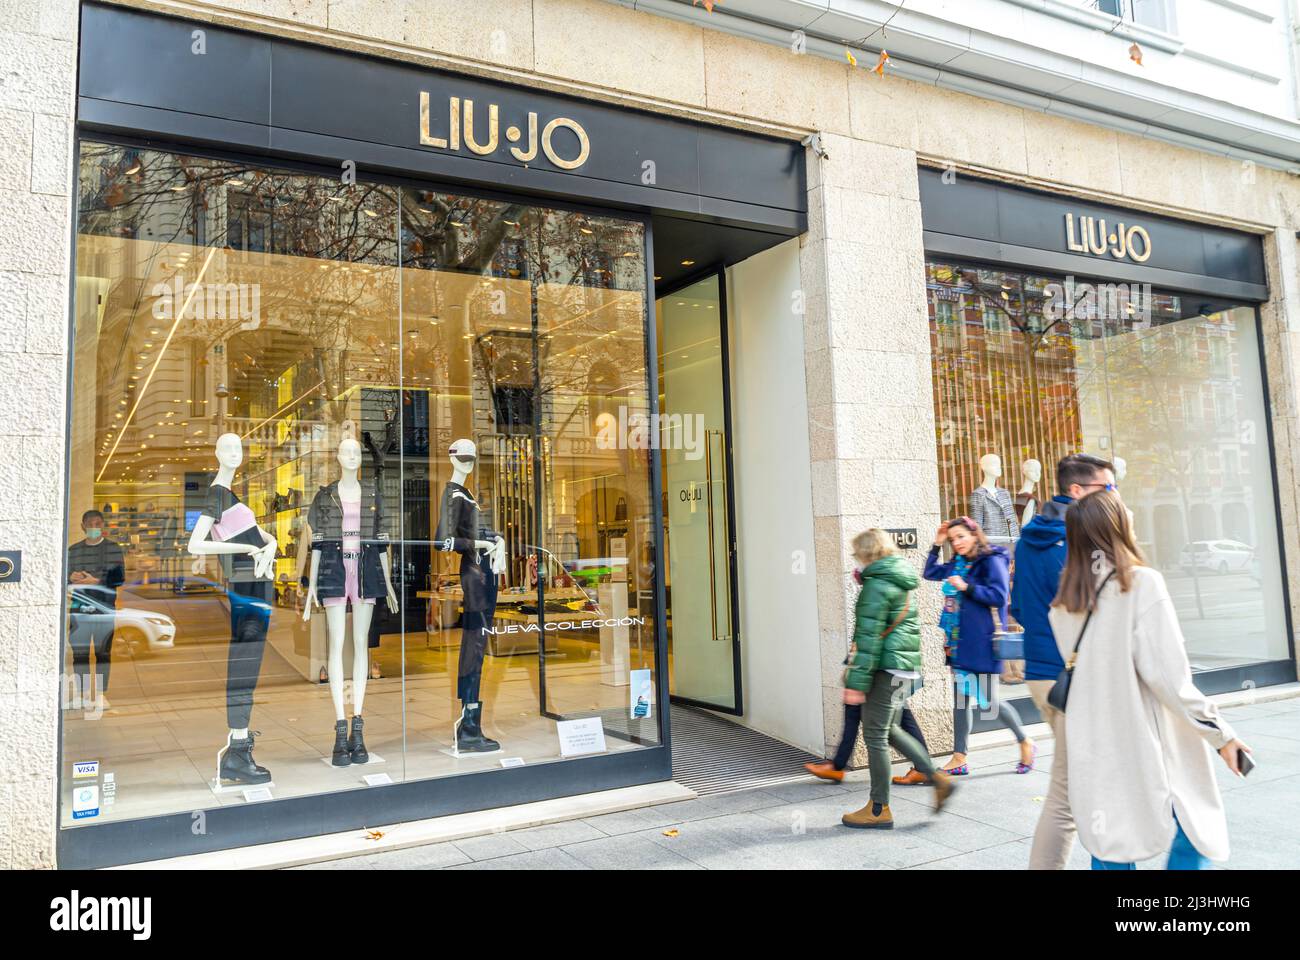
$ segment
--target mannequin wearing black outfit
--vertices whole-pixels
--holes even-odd
[[[231,635],[227,668],[227,719],[230,732],[225,746],[218,754],[218,780],[242,783],[264,783],[272,779],[268,770],[253,761],[253,734],[248,730],[254,694],[260,671],[274,595],[274,562],[277,550],[276,540],[259,527],[250,508],[232,491],[235,470],[244,462],[241,437],[230,432],[219,437],[214,448],[219,468],[194,527],[188,547],[189,554],[202,558],[212,554],[221,558],[227,574],[227,595],[230,603]]]
[[[434,546],[438,550],[460,553],[460,581],[463,594],[462,636],[459,654],[457,694],[462,703],[462,712],[454,727],[457,753],[486,753],[500,749],[499,743],[483,735],[481,728],[480,680],[487,639],[486,629],[492,627],[497,595],[497,577],[489,557],[492,552],[499,551],[500,536],[481,529],[480,506],[463,483],[476,461],[476,448],[471,441],[463,439],[454,442],[449,450],[454,476],[443,491]]]
[[[235,555],[231,558],[226,587],[230,601],[231,641],[228,652],[227,693],[227,721],[230,729],[243,729],[249,725],[255,688],[260,674],[274,591],[273,581],[255,576],[253,558],[247,555]],[[218,521],[213,530],[220,528],[222,519],[244,506],[236,494],[224,487],[215,485],[209,488],[209,497],[200,514]],[[262,543],[258,526],[252,526],[223,540],[228,543],[238,543],[259,547]]]
[[[466,488],[454,482],[448,482],[441,500],[437,535],[438,549],[460,553],[460,583],[464,595],[462,623],[463,634],[459,657],[457,696],[463,701],[474,702],[479,700],[480,678],[486,643],[483,628],[492,626],[497,594],[496,576],[491,571],[489,560],[476,549],[474,542],[494,535],[485,532],[480,538],[480,511],[477,503]]]

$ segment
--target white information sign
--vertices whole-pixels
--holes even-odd
[[[592,717],[572,720],[557,721],[557,732],[559,739],[561,756],[565,758],[605,752],[606,746],[601,717]]]

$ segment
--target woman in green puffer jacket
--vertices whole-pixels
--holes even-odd
[[[846,726],[836,760],[808,766],[811,772],[821,777],[820,766],[842,770],[852,750],[857,725],[850,711],[860,710],[870,769],[870,801],[865,807],[841,818],[846,827],[892,829],[893,819],[889,806],[891,754],[890,746],[895,746],[936,789],[936,810],[940,809],[955,788],[950,778],[936,768],[925,749],[902,728],[899,721],[906,701],[921,678],[921,648],[918,614],[911,594],[921,582],[917,573],[899,554],[889,533],[874,528],[858,535],[853,542],[853,553],[859,565],[858,577],[862,585],[855,607],[853,647],[845,677]]]

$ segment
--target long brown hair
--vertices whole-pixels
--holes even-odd
[[[992,552],[992,548],[987,536],[978,522],[965,515],[953,519],[948,522],[949,532],[954,527],[961,527],[967,530],[976,540],[976,547],[968,561],[971,562]],[[957,555],[954,548],[952,554]]]
[[[1145,560],[1134,539],[1128,512],[1119,496],[1110,491],[1099,490],[1084,497],[1071,506],[1066,515],[1067,558],[1053,606],[1063,606],[1068,611],[1074,613],[1090,610],[1095,605],[1099,570],[1104,569],[1101,560],[1113,568],[1122,593],[1127,592],[1131,584],[1133,567],[1145,565]]]

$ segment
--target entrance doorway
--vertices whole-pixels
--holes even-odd
[[[670,693],[673,700],[738,715],[743,712],[738,621],[735,602],[735,539],[733,515],[725,287],[721,271],[656,299],[663,498],[665,568],[664,572]]]

